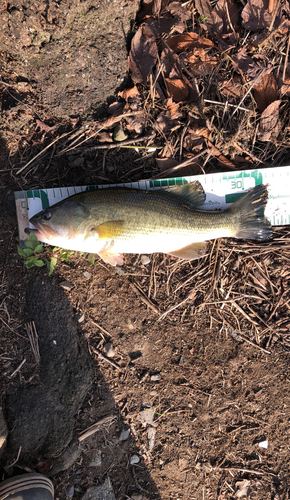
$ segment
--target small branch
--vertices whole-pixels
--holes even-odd
[[[83,441],[90,436],[100,430],[101,427],[107,424],[110,425],[117,420],[117,416],[107,416],[109,417],[105,417],[94,424],[85,430],[80,433],[78,437],[78,441],[81,442]]]
[[[19,372],[22,367],[26,361],[25,357],[18,367],[10,376],[10,378],[14,377],[15,376],[17,372]]]
[[[113,366],[115,368],[120,371],[122,371],[122,369],[119,365],[103,354],[97,349],[96,349],[91,346],[91,350],[101,359],[107,362]]]

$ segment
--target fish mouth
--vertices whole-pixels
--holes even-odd
[[[37,237],[38,241],[47,242],[54,236],[53,231],[50,230],[50,228],[45,227],[40,223],[38,222],[36,217],[32,217],[29,221],[34,227],[34,228],[27,227],[24,231],[27,235],[33,234]]]

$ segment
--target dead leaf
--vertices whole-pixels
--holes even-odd
[[[196,124],[188,130],[190,132],[199,136],[201,136],[207,139],[210,139],[211,135],[211,134],[210,130],[206,127],[200,126],[197,124]]]
[[[180,128],[181,124],[182,123],[175,119],[171,119],[170,112],[168,111],[162,111],[158,116],[156,120],[157,127],[160,131],[165,132],[172,132]]]
[[[243,96],[243,86],[241,82],[241,78],[238,76],[233,76],[231,80],[224,82],[219,82],[218,88],[221,93],[226,96],[227,100],[228,99],[232,97],[236,99],[241,99]]]
[[[184,59],[188,64],[190,70],[193,75],[198,76],[205,76],[211,73],[218,62],[216,57],[208,54],[206,52],[204,49],[193,49],[193,51],[185,56]]]
[[[268,10],[268,0],[248,0],[248,1],[241,14],[243,27],[246,29],[256,31],[254,30],[259,30],[270,26],[272,20],[272,16]]]
[[[47,133],[51,133],[53,134],[58,127],[58,125],[53,126],[51,127],[47,125],[43,122],[38,119],[36,119],[36,123],[38,127],[39,127],[41,132],[43,131]]]
[[[203,144],[204,142],[203,137],[193,133],[186,135],[184,139],[183,145],[185,149],[191,152],[197,153],[199,151],[203,148]]]
[[[197,33],[189,32],[168,39],[166,42],[168,46],[178,54],[179,53],[194,48],[198,48],[209,49],[214,47],[214,43],[210,40],[206,38],[200,37]]]
[[[145,24],[140,27],[131,42],[131,48],[128,60],[132,78],[135,83],[142,83],[146,84],[148,76],[156,62],[158,53],[157,45],[155,40],[155,36],[149,26]]]
[[[159,16],[164,9],[167,5],[169,0],[143,0],[141,4],[141,7],[137,14],[136,19],[137,23],[143,20],[148,16],[150,16],[154,15]]]
[[[282,101],[280,100],[276,100],[269,105],[263,112],[261,115],[257,136],[260,141],[265,142],[277,138],[280,129],[279,112],[280,105]]]
[[[182,79],[178,78],[173,79],[165,78],[168,90],[174,101],[177,102],[185,101],[188,97],[189,93],[189,90],[187,86]]]
[[[250,481],[245,479],[245,480],[237,482],[235,486],[236,486],[236,490],[235,497],[239,499],[245,499],[249,497],[251,490],[251,486],[250,488],[251,483]]]
[[[136,86],[133,87],[129,89],[126,89],[118,93],[118,97],[119,96],[124,99],[128,102],[128,99],[134,98],[140,95],[138,90]]]
[[[169,13],[165,13],[163,16],[157,19],[150,17],[144,20],[144,23],[150,27],[153,34],[157,37],[162,34],[167,34],[173,30],[182,33],[185,31],[186,25],[183,21],[173,16]]]
[[[210,34],[214,34],[214,27],[216,20],[210,1],[211,0],[195,0],[195,6],[200,16],[200,22],[204,24]]]
[[[237,25],[239,20],[239,11],[237,6],[234,0],[218,0],[218,1],[213,10],[213,12],[216,16],[215,27],[216,32],[220,34],[225,34],[232,33],[234,25]]]
[[[182,21],[186,21],[190,19],[191,19],[192,15],[191,11],[187,9],[186,5],[182,5],[180,1],[177,1],[170,3],[167,8],[174,17]]]
[[[112,102],[108,107],[108,112],[110,115],[117,116],[121,114],[122,114],[124,107],[124,103],[120,102]]]
[[[283,83],[283,84],[280,90],[281,96],[290,96],[290,74],[288,74],[286,73]]]
[[[253,86],[254,93],[254,97],[257,103],[260,112],[264,111],[268,106],[268,105],[277,100],[278,96],[278,87],[277,82],[273,73],[274,72],[268,72],[270,73],[263,74],[259,80],[259,82]]]
[[[131,132],[135,132],[139,135],[143,133],[144,129],[145,129],[146,121],[145,115],[138,115],[131,117],[127,117],[123,120],[126,122],[126,131]]]
[[[165,106],[168,110],[172,119],[177,119],[182,117],[182,113],[179,109],[179,104],[174,102],[172,98],[169,98],[164,104]]]
[[[105,131],[102,132],[99,132],[97,136],[99,142],[102,143],[108,143],[113,142],[112,135],[113,134]]]
[[[207,144],[208,142],[208,146],[211,150],[212,156],[216,157],[218,161],[219,165],[225,168],[229,168],[234,169],[236,168],[235,164],[233,163],[228,159],[219,151],[217,147],[215,147],[208,139]]]
[[[255,64],[254,59],[247,54],[247,50],[246,46],[244,46],[234,55],[232,57],[233,61],[236,63],[240,70],[246,73],[253,67],[257,67],[256,62]]]

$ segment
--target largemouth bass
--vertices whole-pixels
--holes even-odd
[[[197,208],[204,203],[206,196],[200,182],[194,182],[181,186],[175,186],[164,190],[152,191],[124,188],[106,188],[94,191],[90,191],[75,195],[33,216],[30,221],[36,229],[27,229],[27,233],[34,231],[39,241],[70,250],[79,251],[97,254],[106,262],[112,265],[122,265],[124,253],[148,254],[159,252],[189,260],[198,258],[206,254],[206,240],[222,237],[229,237],[259,240],[266,240],[272,236],[271,225],[264,215],[264,210],[268,197],[267,188],[263,185],[256,186],[222,212],[206,211]]]

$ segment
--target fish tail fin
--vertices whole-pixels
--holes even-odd
[[[257,185],[234,203],[231,206],[228,210],[234,217],[237,229],[235,237],[243,239],[266,240],[272,237],[272,228],[270,223],[264,214],[265,208],[268,198],[268,193],[266,185]]]

